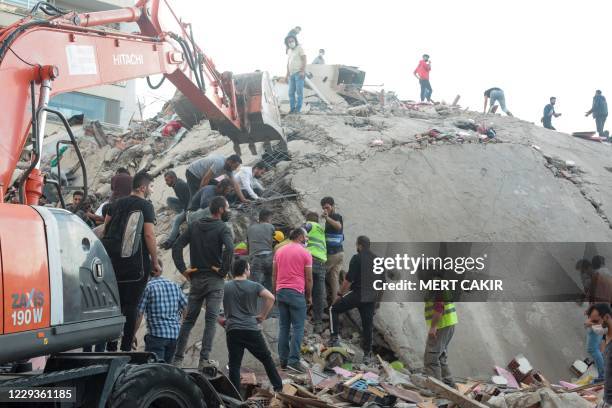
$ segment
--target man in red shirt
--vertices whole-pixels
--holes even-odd
[[[432,99],[431,101],[432,90],[429,79],[429,75],[431,70],[431,65],[430,58],[428,54],[424,54],[422,58],[414,72],[415,77],[420,80],[419,81],[421,89],[420,97],[422,103],[426,100],[431,103],[433,103]]]
[[[277,298],[280,318],[279,323],[278,353],[282,369],[289,367],[300,372],[305,372],[300,360],[301,343],[303,338],[307,307],[312,304],[312,288],[313,284],[312,269],[312,256],[305,246],[307,234],[301,227],[291,231],[289,238],[291,242],[278,250],[274,255],[272,279]]]

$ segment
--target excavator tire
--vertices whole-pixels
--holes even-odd
[[[184,127],[190,130],[204,119],[203,113],[195,107],[191,101],[184,95],[179,91],[177,90],[171,102],[175,112],[179,116],[180,120]]]
[[[108,408],[177,408],[206,407],[205,399],[201,389],[196,384],[184,371],[172,365],[160,363],[152,363],[140,365],[127,365],[125,370],[118,376],[107,404]]]

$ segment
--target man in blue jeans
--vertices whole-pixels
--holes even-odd
[[[289,86],[290,113],[299,113],[302,107],[305,76],[306,61],[307,61],[303,48],[298,43],[297,38],[293,35],[288,35],[285,39],[285,43],[288,49],[287,53],[288,57],[286,80]]]
[[[597,382],[601,382],[605,380],[605,367],[603,355],[600,349],[601,344],[603,340],[603,336],[607,330],[602,327],[602,317],[595,305],[591,305],[586,312],[587,318],[585,325],[587,329],[587,351],[592,357],[598,372],[598,377],[593,381]]]
[[[147,332],[145,339],[145,350],[156,354],[157,358],[168,363],[172,363],[181,324],[181,319],[184,314],[187,304],[187,300],[180,287],[175,283],[161,276],[150,278],[144,291],[138,307],[139,315],[135,331],[140,327],[144,315],[146,314]]]
[[[306,231],[298,227],[289,234],[290,243],[278,249],[274,256],[272,282],[276,292],[280,317],[279,326],[278,353],[282,369],[289,367],[299,372],[304,372],[305,370],[300,361],[300,355],[301,345],[304,334],[304,329],[307,307],[312,304],[312,288],[313,284],[312,269],[312,257],[310,253],[305,247],[307,239]]]

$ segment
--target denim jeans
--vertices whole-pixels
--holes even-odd
[[[490,111],[494,106],[496,102],[498,102],[502,111],[507,114],[508,114],[508,108],[507,110],[505,99],[505,95],[503,91],[499,90],[494,90],[490,92]]]
[[[421,102],[427,101],[431,101],[432,89],[430,82],[428,79],[420,79],[419,81],[421,89],[420,98],[421,98]]]
[[[174,217],[172,229],[166,241],[173,243],[178,237],[180,233],[180,227],[186,220],[186,212],[184,209],[182,204],[178,198],[174,197],[167,197],[167,206],[178,213]]]
[[[313,304],[313,320],[315,323],[322,322],[323,313],[326,303],[326,274],[325,263],[324,263],[313,257],[312,273],[313,277],[313,286],[312,290]]]
[[[220,279],[218,278],[207,278],[203,276],[203,271],[192,275],[186,315],[180,329],[176,347],[175,358],[182,359],[191,331],[197,320],[204,302],[206,303],[205,316],[205,323],[202,340],[202,348],[200,354],[200,360],[208,360],[215,335],[216,329],[216,321],[220,312],[223,296],[223,289],[211,288],[208,279]]]
[[[272,282],[273,253],[263,255],[253,255],[249,257],[249,262],[251,266],[251,279],[256,282],[262,284],[266,289],[271,290]]]
[[[165,338],[154,336],[147,334],[144,339],[145,343],[145,351],[155,353],[159,360],[163,360],[167,363],[172,363],[176,347],[176,339]]]
[[[298,292],[292,289],[282,288],[277,293],[277,297],[280,316],[279,328],[278,349],[279,357],[281,364],[285,363],[292,364],[298,363],[300,359],[301,344],[303,339],[307,305],[304,294]]]
[[[603,339],[603,336],[596,333],[589,327],[587,330],[587,351],[593,359],[597,370],[599,379],[604,379],[604,361],[603,356],[600,350],[600,346]]]
[[[291,74],[289,78],[289,88],[290,112],[300,112],[302,107],[303,99],[304,83],[304,79],[298,71],[297,73]],[[296,100],[296,93],[297,95],[297,103]]]

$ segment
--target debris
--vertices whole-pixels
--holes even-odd
[[[427,377],[427,385],[430,390],[444,398],[454,402],[462,408],[487,408],[486,406],[464,395],[440,381],[432,377]]]

